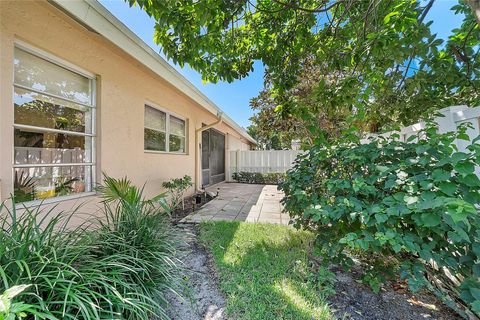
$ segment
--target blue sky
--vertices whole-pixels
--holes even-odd
[[[220,82],[216,84],[207,83],[207,84],[202,83],[201,76],[195,71],[187,67],[181,68],[169,61],[173,66],[238,123],[243,127],[247,127],[250,123],[249,119],[253,113],[249,106],[250,99],[256,96],[263,86],[263,74],[264,70],[263,66],[259,61],[254,64],[255,71],[247,78],[230,83]],[[103,5],[150,46],[159,52],[161,48],[153,43],[154,21],[147,14],[137,7],[130,8],[123,0],[99,0]],[[432,31],[438,34],[439,37],[445,39],[453,28],[460,27],[462,16],[455,16],[449,9],[458,2],[455,0],[436,0],[428,15],[426,20],[433,20]]]

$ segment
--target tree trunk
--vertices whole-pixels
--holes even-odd
[[[473,12],[476,17],[478,23],[480,26],[480,0],[467,0],[467,2],[471,8]]]

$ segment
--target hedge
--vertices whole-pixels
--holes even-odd
[[[431,125],[407,142],[400,142],[396,134],[390,139],[379,139],[366,144],[352,143],[326,147],[318,146],[299,156],[280,187],[285,193],[284,204],[296,226],[311,230],[317,234],[317,242],[328,261],[341,263],[347,267],[352,265],[351,252],[369,257],[364,261],[367,265],[364,281],[377,291],[384,279],[397,275],[406,280],[413,291],[426,287],[443,299],[446,303],[465,316],[472,313],[480,315],[480,217],[477,209],[480,203],[480,180],[475,172],[480,164],[480,144],[472,143],[464,153],[457,150],[455,139],[469,140],[465,127],[460,128],[457,133],[438,134],[435,127]],[[423,138],[415,144],[412,139]]]
[[[285,173],[270,173],[248,172],[239,172],[237,173],[233,173],[233,179],[238,182],[242,183],[259,184],[272,184],[276,185],[282,182],[285,178]]]

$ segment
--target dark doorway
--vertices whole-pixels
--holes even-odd
[[[225,135],[214,129],[209,129],[202,132],[202,185],[205,186],[211,185],[225,180]]]

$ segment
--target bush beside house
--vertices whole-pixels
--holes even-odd
[[[384,279],[399,274],[413,291],[426,287],[441,297],[449,305],[467,317],[471,312],[480,315],[480,218],[477,208],[480,203],[480,181],[474,170],[480,165],[480,145],[472,143],[466,152],[459,152],[453,141],[457,139],[468,139],[464,126],[456,133],[438,134],[435,127],[430,126],[417,136],[425,138],[415,143],[400,142],[394,135],[390,140],[381,139],[365,144],[345,144],[328,147],[314,147],[308,152],[298,157],[293,169],[288,172],[285,182],[280,185],[286,196],[283,202],[296,226],[311,230],[317,234],[317,242],[328,260],[348,266],[352,265],[351,252],[368,256],[364,280],[377,291]]]

